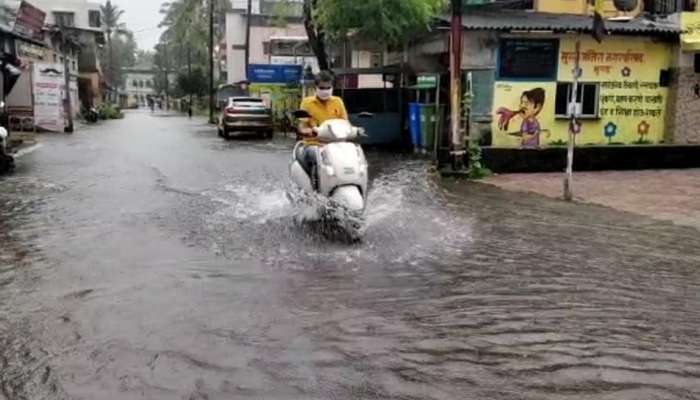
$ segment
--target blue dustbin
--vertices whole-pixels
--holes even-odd
[[[416,103],[409,103],[409,129],[411,138],[411,142],[414,148],[414,150],[418,150],[422,148],[421,115],[421,109],[420,104]]]

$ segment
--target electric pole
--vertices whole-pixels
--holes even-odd
[[[165,78],[165,96],[166,110],[169,110],[169,78],[168,74],[169,64],[167,52],[167,41],[166,39],[163,43],[163,48],[165,68],[164,74]]]
[[[191,49],[191,43],[187,49],[188,71],[188,87],[189,95],[188,114],[191,119],[192,116],[193,105],[192,80],[192,72]]]
[[[569,105],[569,119],[570,117],[567,150],[567,161],[566,172],[564,182],[564,199],[567,201],[573,201],[573,163],[576,132],[579,128],[577,119],[578,115],[578,106],[577,102],[578,96],[578,83],[581,76],[580,61],[581,49],[581,42],[577,41],[575,45],[575,51],[576,55],[575,62],[575,66],[572,72],[573,78],[571,94]]]
[[[68,42],[66,35],[66,30],[62,22],[60,26],[61,39],[62,37],[63,52],[64,68],[65,96],[64,101],[67,113],[68,124],[64,130],[67,133],[73,133],[74,129],[74,126],[72,110],[72,105],[70,89],[70,68]]]
[[[245,66],[244,79],[247,79],[247,75],[249,67],[250,61],[250,32],[251,28],[252,6],[252,0],[248,0],[247,5],[246,31],[245,42]]]
[[[461,95],[461,74],[462,52],[462,38],[463,32],[462,17],[463,13],[462,4],[462,0],[451,0],[452,16],[451,20],[450,41],[450,93],[451,127],[450,131],[451,135],[451,149],[452,167],[456,172],[464,169],[465,141],[461,128],[461,104],[462,100]]]
[[[209,0],[209,122],[214,124],[214,109],[215,105],[214,92],[214,22],[214,8],[215,0]]]

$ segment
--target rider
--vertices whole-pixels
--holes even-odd
[[[311,118],[305,118],[300,120],[298,131],[303,138],[304,145],[303,152],[303,165],[305,170],[310,174],[314,188],[317,188],[317,174],[316,172],[318,147],[321,143],[316,139],[316,135],[312,128],[320,125],[326,121],[332,119],[341,119],[348,120],[348,114],[343,100],[339,97],[333,95],[333,83],[334,79],[330,72],[321,71],[315,79],[315,95],[304,98],[301,103],[300,109],[307,112]]]

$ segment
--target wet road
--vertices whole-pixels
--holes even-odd
[[[356,245],[338,244],[293,223],[295,211],[285,200],[286,171],[291,143],[279,138],[272,143],[248,140],[224,142],[202,122],[133,112],[124,119],[72,135],[42,136],[43,147],[19,160],[17,174],[0,180],[0,399],[635,399],[700,399],[700,232],[594,206],[571,205],[476,184],[434,183],[422,162],[384,154],[370,154],[373,176],[366,241]]]

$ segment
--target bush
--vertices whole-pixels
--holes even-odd
[[[481,179],[492,175],[492,171],[485,166],[482,161],[482,152],[478,142],[474,141],[469,141],[467,153],[469,158],[469,164],[467,172],[469,178],[474,179]]]
[[[111,104],[107,103],[103,103],[98,107],[98,111],[99,119],[105,120],[110,119],[120,119],[124,118],[124,114],[118,106]]]

